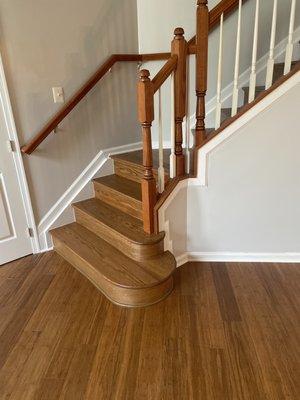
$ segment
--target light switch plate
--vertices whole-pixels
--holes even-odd
[[[64,103],[65,99],[64,98],[64,92],[62,87],[54,87],[52,88],[54,103]]]

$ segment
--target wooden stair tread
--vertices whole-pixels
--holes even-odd
[[[131,216],[95,198],[90,199],[73,204],[74,207],[87,214],[104,224],[113,230],[117,231],[118,233],[135,243],[148,244],[154,244],[160,242],[164,237],[164,232],[157,234],[149,235],[144,232],[142,222],[138,219]]]
[[[142,262],[135,261],[123,254],[114,247],[87,229],[75,222],[71,224],[52,230],[51,234],[58,245],[55,249],[63,254],[62,246],[67,247],[74,255],[84,261],[86,268],[91,269],[102,278],[106,279],[115,285],[132,289],[152,287],[166,280],[171,276],[175,269],[175,260],[171,253],[167,252]],[[80,272],[84,273],[82,268]]]
[[[116,155],[112,156],[112,159],[117,160],[121,160],[129,163],[138,165],[142,166],[143,164],[143,151],[141,150],[137,150],[139,151],[135,151]],[[166,172],[169,172],[169,158],[171,153],[171,149],[164,149],[164,167]],[[153,153],[153,167],[154,169],[158,169],[159,165],[159,151],[158,149],[154,149],[152,155]]]
[[[120,192],[125,195],[139,201],[142,201],[141,185],[138,183],[119,176],[115,174],[111,175],[99,178],[92,180],[97,184],[99,184],[104,185],[117,192]]]

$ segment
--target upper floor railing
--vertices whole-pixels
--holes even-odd
[[[171,132],[171,143],[169,167],[171,180],[178,180],[190,172],[190,164],[188,160],[191,151],[189,140],[190,136],[188,104],[189,75],[188,62],[188,54],[195,54],[196,58],[195,68],[196,110],[195,114],[196,124],[194,134],[194,150],[203,145],[208,140],[206,125],[206,97],[208,82],[208,54],[209,34],[210,30],[218,26],[220,31],[218,55],[217,60],[215,123],[211,130],[220,130],[222,107],[222,82],[224,42],[224,22],[226,18],[232,11],[237,10],[237,23],[233,22],[231,29],[237,34],[235,43],[230,42],[230,51],[234,56],[233,82],[230,109],[231,117],[235,118],[241,106],[239,81],[240,71],[241,38],[242,26],[242,9],[247,0],[223,0],[209,13],[207,0],[197,0],[197,21],[196,36],[187,43],[184,37],[184,32],[182,28],[177,28],[174,33],[174,38],[171,45],[171,57],[154,79],[150,80],[150,73],[147,69],[141,71],[138,87],[139,111],[139,119],[142,126],[143,148],[143,163],[145,170],[142,185],[143,217],[145,231],[151,233],[158,229],[156,218],[157,203],[161,203],[165,190],[164,147],[163,132]],[[254,104],[257,80],[258,33],[260,10],[260,0],[253,0],[255,12],[253,27],[253,36],[247,37],[247,47],[252,49],[251,72],[249,78],[249,96],[242,104],[250,103]],[[154,114],[155,107],[154,93],[161,90],[161,86],[170,75],[171,79],[171,125],[169,129],[162,129],[162,102],[160,92],[158,98],[158,115]],[[266,78],[265,89],[268,90],[273,85],[274,63],[274,51],[277,16],[277,0],[272,1],[272,22],[268,65],[266,71]],[[290,16],[287,32],[288,36],[285,55],[284,74],[287,77],[291,69],[294,44],[293,38],[296,4],[296,0],[289,0]],[[157,186],[153,174],[152,149],[152,122],[158,118],[159,156],[158,183]],[[183,126],[184,118],[186,128],[185,149],[183,145]],[[197,158],[194,152],[194,162]],[[197,170],[194,164],[192,170]]]

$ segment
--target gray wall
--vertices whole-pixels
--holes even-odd
[[[185,0],[166,1],[154,0],[150,1],[138,0],[139,47],[141,52],[170,51],[170,45],[175,27],[180,26],[185,29],[185,34],[187,41],[196,34],[196,0]],[[233,82],[238,13],[236,12],[224,22],[224,44],[222,89]],[[240,74],[247,70],[251,65],[255,8],[256,1],[250,0],[243,5],[242,16],[240,70]],[[269,51],[270,35],[272,20],[273,0],[262,0],[260,4],[259,37],[258,44],[258,60]],[[208,88],[206,102],[212,100],[216,94],[219,41],[219,28],[217,28],[209,35]],[[291,0],[283,0],[278,2],[278,17],[276,37],[276,44],[282,41],[288,34]],[[170,90],[169,81],[165,85],[163,96],[164,110],[165,141],[170,141]],[[191,117],[195,112],[195,56],[190,56],[190,111]],[[152,78],[164,64],[160,62],[146,63],[144,67],[150,69]],[[300,1],[297,2],[295,27],[300,27]],[[157,141],[158,132],[156,120],[153,129],[154,140]],[[207,2],[210,10],[220,1],[212,0]],[[207,127],[213,127],[214,115],[207,119]],[[259,77],[258,84],[263,84],[265,80],[265,70]],[[240,89],[240,105],[242,105],[243,93]],[[231,99],[224,105],[227,107],[231,106]]]
[[[24,143],[30,139],[57,110],[61,106],[53,103],[51,88],[55,86],[63,86],[67,100],[73,94],[107,57],[114,53],[138,53],[138,41],[136,0],[51,0],[0,0],[0,43],[20,141]],[[112,74],[107,76],[73,112],[60,126],[59,133],[50,136],[31,157],[25,155],[25,164],[36,218],[38,222],[100,150],[119,145],[132,143],[140,140],[136,114],[136,63],[115,66]]]
[[[300,253],[300,179],[299,175],[300,167],[299,149],[300,145],[299,122],[300,83],[266,110],[257,116],[228,140],[218,147],[210,154],[208,172],[208,187],[192,187],[188,189],[187,214],[187,250],[191,252],[258,252],[273,253],[295,252]],[[175,203],[173,207],[178,209],[179,205]]]

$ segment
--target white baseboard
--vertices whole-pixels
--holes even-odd
[[[83,189],[89,184],[92,179],[101,169],[108,160],[109,156],[132,151],[140,150],[142,146],[141,142],[120,146],[103,150],[98,153],[87,167],[82,172],[62,195],[41,220],[37,228],[40,247],[40,253],[52,249],[52,242],[48,232],[62,214],[72,203]]]
[[[229,252],[188,252],[176,257],[177,263],[177,268],[188,262],[241,262],[239,263],[248,262],[252,262],[279,263],[300,263],[300,253],[251,253]]]

